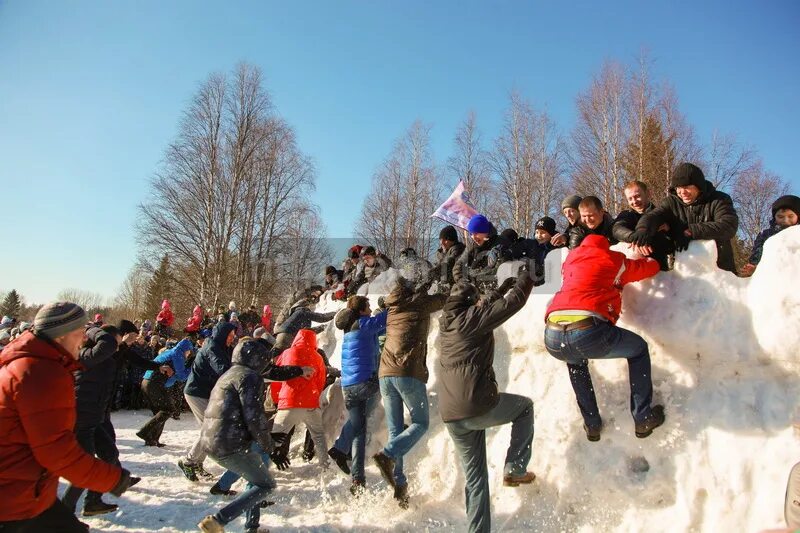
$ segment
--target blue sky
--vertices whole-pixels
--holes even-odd
[[[260,66],[277,110],[297,131],[300,148],[314,159],[318,175],[315,197],[331,237],[349,237],[373,172],[399,136],[418,118],[432,125],[433,154],[441,163],[450,155],[454,131],[470,109],[475,111],[486,141],[496,134],[512,88],[540,107],[546,107],[565,134],[573,127],[575,98],[606,58],[632,62],[642,47],[649,49],[655,77],[670,80],[678,91],[681,108],[705,143],[714,131],[733,132],[759,149],[768,167],[791,181],[794,194],[800,189],[797,128],[800,120],[797,92],[800,87],[800,3],[791,0],[759,2],[524,2],[520,1],[450,2],[202,2],[198,1],[68,2],[0,1],[0,216],[7,243],[0,260],[0,291],[16,288],[30,301],[45,302],[67,286],[113,295],[137,256],[133,230],[137,205],[149,196],[148,183],[176,131],[179,116],[199,84],[213,71],[230,71],[239,60]]]

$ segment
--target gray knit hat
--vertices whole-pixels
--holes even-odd
[[[576,195],[567,196],[562,202],[561,207],[562,210],[568,207],[573,209],[577,209],[582,199],[580,196]]]
[[[33,327],[34,333],[52,340],[69,333],[86,325],[88,318],[84,310],[79,305],[69,302],[55,302],[43,306],[36,314]]]

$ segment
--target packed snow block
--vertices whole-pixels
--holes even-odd
[[[748,300],[752,313],[753,328],[763,352],[773,361],[787,362],[793,367],[798,361],[800,342],[800,225],[783,230],[765,242],[762,258],[755,272],[749,281]]]

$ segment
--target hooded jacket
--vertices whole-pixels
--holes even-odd
[[[88,343],[80,350],[79,358],[82,368],[74,373],[75,384],[74,389],[76,401],[76,428],[82,428],[97,426],[103,422],[112,397],[118,365],[115,357],[118,347],[115,336],[97,327],[92,327],[87,330]]]
[[[196,305],[193,311],[193,315],[188,319],[187,324],[185,331],[187,333],[195,333],[199,331],[201,327],[203,320],[203,311],[202,306]]]
[[[353,310],[344,308],[337,317],[337,327],[346,331],[342,342],[342,356],[341,383],[343,387],[365,382],[377,375],[379,360],[379,344],[378,337],[386,332],[387,311],[381,312],[374,316],[363,316],[351,321]],[[344,325],[350,323],[349,327]]]
[[[287,366],[310,367],[314,368],[315,372],[310,378],[297,377],[284,382],[277,381],[270,384],[273,401],[280,409],[288,409],[299,408],[312,409],[319,408],[319,398],[325,386],[326,376],[326,368],[322,358],[317,350],[316,334],[312,330],[303,329],[298,332],[291,347],[283,352],[274,362],[275,367]]]
[[[460,242],[456,242],[446,251],[442,248],[438,248],[436,256],[436,263],[431,269],[428,276],[428,280],[432,282],[437,281],[441,284],[445,284],[448,288],[455,283],[453,272],[454,266],[465,250],[465,245]]]
[[[704,180],[699,188],[700,193],[694,202],[687,205],[678,197],[675,188],[670,188],[668,196],[664,199],[659,207],[643,215],[637,225],[637,229],[643,229],[652,236],[662,224],[674,224],[675,219],[681,223],[687,225],[692,234],[692,240],[714,240],[718,251],[717,266],[722,269],[735,272],[735,265],[732,240],[735,236],[738,229],[738,216],[735,210],[730,196],[716,189],[710,182]]]
[[[273,333],[272,326],[272,318],[273,314],[270,305],[264,305],[263,312],[260,319],[261,326],[265,328],[266,332],[271,334]]]
[[[528,273],[523,273],[517,278],[514,288],[503,297],[477,305],[479,293],[475,286],[467,283],[459,283],[453,289],[445,304],[440,322],[439,395],[439,411],[444,423],[484,415],[496,406],[498,399],[498,388],[493,368],[495,342],[493,331],[523,307],[533,287],[533,281]]]
[[[190,373],[190,369],[186,367],[186,359],[184,355],[186,351],[191,350],[193,346],[190,340],[184,338],[173,348],[165,351],[154,358],[153,362],[162,365],[167,364],[171,365],[174,371],[173,375],[168,378],[164,384],[165,389],[170,387],[179,381],[183,382],[186,381]],[[149,370],[144,373],[143,379],[151,380],[154,370]]]
[[[75,485],[99,492],[109,492],[119,482],[122,472],[120,468],[97,459],[86,453],[76,440],[73,431],[76,418],[72,371],[80,369],[79,363],[59,346],[27,332],[3,349],[0,357],[0,466],[0,522],[28,519],[39,515],[55,503],[59,476]]]
[[[237,328],[229,322],[220,322],[215,325],[211,336],[203,345],[198,352],[193,362],[184,390],[185,395],[200,398],[209,398],[214,385],[221,375],[230,368],[233,348],[226,346],[226,341],[230,332]]]
[[[631,260],[622,253],[610,250],[609,241],[600,235],[591,235],[586,237],[578,248],[569,253],[562,267],[563,282],[561,290],[555,295],[545,314],[545,320],[553,311],[566,310],[584,310],[599,314],[615,324],[620,317],[622,301],[621,294],[625,284],[648,278],[658,273],[660,269],[658,262],[650,258]]]
[[[158,323],[166,327],[171,327],[174,321],[174,316],[171,309],[169,301],[165,299],[162,303],[161,310],[158,314],[156,320]]]
[[[413,377],[427,384],[429,375],[426,362],[427,354],[427,341],[431,314],[442,309],[448,296],[442,294],[428,295],[426,291],[416,291],[399,283],[385,298],[384,302],[388,309],[386,324],[386,340],[381,355],[379,377]]]
[[[268,363],[269,358],[268,345],[260,340],[247,340],[238,344],[233,351],[231,368],[223,374],[214,386],[204,416],[204,420],[201,430],[201,442],[206,451],[214,457],[220,458],[247,451],[253,441],[257,442],[265,452],[271,452],[272,445],[270,435],[272,423],[268,418],[264,409],[265,385],[260,373]]]
[[[324,313],[316,313],[309,308],[310,303],[306,297],[293,304],[286,319],[275,327],[275,334],[287,333],[293,338],[302,329],[311,329],[311,322],[326,323],[335,318],[336,312]]]

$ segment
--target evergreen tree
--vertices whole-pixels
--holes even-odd
[[[21,298],[15,289],[12,289],[5,297],[0,307],[0,315],[18,318],[22,307]]]
[[[171,275],[169,269],[169,262],[168,258],[165,254],[161,260],[159,265],[148,283],[145,301],[145,314],[147,318],[154,319],[160,309],[163,300],[171,298]]]

